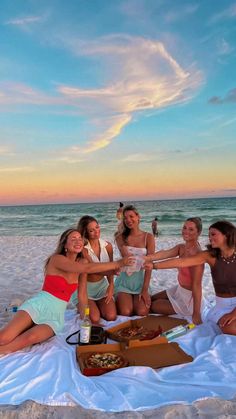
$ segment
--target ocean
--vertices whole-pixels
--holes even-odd
[[[56,236],[62,233],[66,229],[70,227],[75,226],[80,217],[87,214],[95,217],[101,225],[102,235],[105,239],[113,237],[117,226],[116,212],[119,202],[107,202],[105,203],[52,204],[44,205],[6,206],[0,206],[0,236]],[[191,199],[165,200],[124,202],[124,204],[134,204],[141,216],[141,228],[146,231],[151,231],[151,221],[156,215],[158,218],[158,229],[161,237],[173,237],[180,236],[181,228],[185,219],[189,217],[197,216],[202,218],[203,226],[203,230],[202,237],[207,236],[208,232],[208,228],[210,224],[220,219],[225,219],[234,223],[236,222],[236,197],[226,198],[213,198]]]

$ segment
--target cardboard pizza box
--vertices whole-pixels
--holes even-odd
[[[91,345],[77,346],[76,349],[76,358],[79,365],[81,371],[83,375],[90,376],[96,376],[101,375],[109,371],[111,371],[104,368],[88,368],[85,361],[87,357],[88,357],[90,353],[105,353],[103,352],[115,353],[120,354],[122,357],[122,349],[124,349],[124,345],[119,343],[114,343],[116,344],[107,344]]]
[[[109,344],[78,346],[76,349],[76,357],[82,373],[87,376],[101,375],[110,371],[105,368],[88,368],[85,363],[86,357],[88,357],[90,353],[105,353],[103,352],[116,353],[122,356],[125,362],[125,366],[148,366],[156,369],[158,368],[192,362],[193,358],[185,353],[179,346],[177,343],[161,343],[150,344],[149,340],[149,345],[126,348],[125,349],[123,344],[118,343],[114,344]]]
[[[166,343],[167,339],[163,336],[158,336],[151,340],[141,340],[133,338],[131,339],[124,339],[120,337],[116,336],[116,332],[127,327],[131,327],[142,326],[148,330],[158,330],[160,327],[162,330],[162,332],[166,331],[176,326],[181,325],[185,325],[188,323],[186,320],[162,315],[149,315],[142,318],[130,320],[126,321],[106,330],[107,336],[109,339],[120,342],[126,342],[128,347],[139,346],[145,346],[150,345],[151,342],[156,343]]]

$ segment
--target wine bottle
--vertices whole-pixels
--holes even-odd
[[[162,333],[162,336],[164,336],[169,340],[167,341],[172,341],[172,340],[185,334],[190,330],[194,328],[196,326],[193,324],[188,324],[186,325],[180,325],[173,328]]]
[[[80,338],[79,340],[82,345],[88,344],[90,343],[91,329],[91,323],[89,315],[89,307],[86,307],[84,311],[84,317],[81,323],[80,328]]]

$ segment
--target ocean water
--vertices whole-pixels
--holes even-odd
[[[100,222],[103,238],[109,238],[113,236],[117,226],[116,211],[118,207],[118,202],[111,202],[109,203],[89,203],[67,204],[37,205],[15,206],[0,206],[0,236],[56,236],[62,233],[66,229],[70,227],[75,226],[80,217],[87,214],[95,217]],[[203,237],[208,235],[208,228],[210,224],[220,219],[225,219],[236,224],[236,197],[230,198],[183,199],[175,200],[167,200],[124,202],[124,204],[131,204],[135,205],[141,216],[141,228],[146,231],[151,231],[151,221],[157,215],[159,231],[161,237],[173,237],[180,236],[181,227],[185,219],[189,217],[197,216],[202,218],[203,226]]]

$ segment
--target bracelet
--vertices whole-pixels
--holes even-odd
[[[153,269],[157,270],[158,268],[158,263],[156,262],[154,263],[153,264]]]

